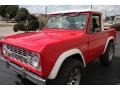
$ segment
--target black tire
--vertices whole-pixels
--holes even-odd
[[[114,43],[113,42],[109,42],[109,43],[106,50],[104,54],[100,56],[100,61],[102,64],[103,65],[110,65],[112,61],[114,55],[115,49]],[[110,51],[112,54],[110,58]],[[111,50],[112,48],[112,52]]]
[[[47,80],[47,84],[48,84],[52,85],[50,84],[55,85],[67,85],[70,79],[71,74],[72,76],[71,72],[73,72],[74,68],[76,71],[77,69],[79,73],[78,76],[80,73],[80,80],[78,78],[79,82],[81,80],[82,73],[83,75],[84,68],[83,64],[78,60],[71,58],[70,58],[66,60],[65,61],[61,67],[56,78],[53,80]],[[80,85],[80,82],[79,83]]]

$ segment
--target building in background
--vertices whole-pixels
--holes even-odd
[[[114,22],[112,23],[116,24],[120,24],[120,15],[116,15],[114,19]]]

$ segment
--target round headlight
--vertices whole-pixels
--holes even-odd
[[[39,64],[39,59],[37,55],[33,55],[31,61],[32,61],[32,65],[34,68],[38,68]]]

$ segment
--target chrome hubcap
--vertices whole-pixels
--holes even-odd
[[[69,81],[68,79],[67,85],[79,85],[81,77],[80,70],[75,68],[75,69],[72,70],[70,76]]]
[[[109,50],[109,60],[112,60],[113,56],[113,51],[114,53],[112,46]]]

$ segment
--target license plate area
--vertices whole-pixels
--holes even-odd
[[[6,67],[11,69],[22,76],[24,79],[26,75],[25,72],[26,71],[25,68],[22,67],[15,64],[11,62],[6,61],[8,62],[6,62]]]

